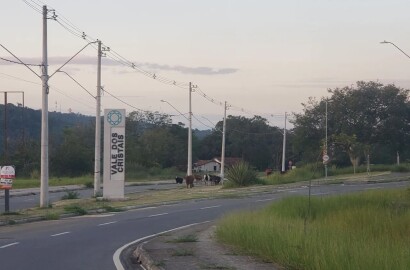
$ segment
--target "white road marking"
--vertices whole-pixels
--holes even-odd
[[[261,202],[274,200],[274,198],[270,198],[268,199],[262,199],[255,201],[257,202]]]
[[[203,207],[199,209],[201,210],[208,209],[221,207],[221,205],[217,205],[215,206]]]
[[[3,246],[0,246],[0,249],[6,248],[12,246],[19,244],[19,242],[13,242],[15,243],[11,243]]]
[[[114,221],[110,222],[99,224],[96,226],[103,226],[111,224],[117,223],[117,221]]]
[[[114,265],[115,265],[117,270],[125,270],[120,260],[120,256],[123,250],[130,246],[131,245],[156,236],[174,231],[190,227],[201,224],[208,223],[211,221],[204,221],[206,222],[195,223],[183,226],[165,231],[151,235],[141,238],[126,244],[115,251],[114,255],[113,256]]]
[[[147,217],[153,217],[165,215],[170,214],[168,213],[162,213],[158,214],[154,214]]]
[[[32,199],[27,199],[23,201],[27,202],[30,201],[34,201],[35,199],[33,197]]]
[[[146,207],[144,208],[140,208],[129,210],[130,211],[140,211],[150,209],[154,209],[158,207]]]
[[[51,237],[53,237],[63,235],[71,233],[69,232],[64,232],[60,233],[51,235]]]
[[[365,188],[365,190],[379,189],[383,188],[381,187],[368,187],[370,188]]]

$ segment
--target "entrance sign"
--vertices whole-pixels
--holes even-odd
[[[13,180],[15,177],[15,170],[13,166],[2,166],[4,167],[0,167],[0,189],[11,189],[12,187]]]
[[[124,197],[125,162],[125,121],[126,123],[125,109],[105,109],[104,114],[104,161],[103,184],[103,197],[109,199],[123,199]]]

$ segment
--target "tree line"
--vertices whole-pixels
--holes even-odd
[[[371,82],[359,82],[355,85],[327,90],[331,96],[318,99],[311,98],[304,104],[302,112],[293,114],[293,128],[287,131],[286,159],[300,165],[319,161],[324,153],[326,126],[328,135],[327,152],[333,165],[340,166],[359,165],[370,158],[371,163],[395,164],[398,154],[403,162],[410,159],[410,112],[409,91],[393,85]],[[131,111],[126,118],[126,171],[131,174],[133,170],[176,167],[184,171],[187,165],[187,148],[188,130],[182,123],[175,124],[169,115],[156,112],[143,113],[138,111]],[[55,112],[49,112],[50,140],[49,146],[50,174],[56,176],[75,176],[93,173],[94,155],[95,118],[73,113],[67,114]],[[269,124],[268,120],[260,116],[249,117],[228,115],[226,122],[226,157],[239,157],[251,164],[255,169],[262,170],[267,168],[280,169],[282,154],[283,130]],[[0,135],[2,144],[0,154],[2,164],[8,163],[16,166],[17,174],[36,177],[40,167],[40,111],[7,104],[7,153],[5,153],[4,128]],[[222,129],[223,123],[221,119],[211,131],[193,130],[193,161],[221,156]],[[0,105],[1,123],[4,127],[4,105]]]

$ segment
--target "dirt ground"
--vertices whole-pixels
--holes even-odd
[[[168,270],[201,270],[205,269],[248,270],[263,270],[282,269],[275,264],[263,262],[252,257],[238,254],[227,246],[216,242],[214,235],[216,227],[214,223],[205,223],[169,233],[159,236],[141,244],[136,248],[133,254],[135,263],[140,263],[145,269],[154,270],[159,270],[163,269]]]

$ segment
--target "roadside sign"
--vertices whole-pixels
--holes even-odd
[[[13,180],[15,177],[15,171],[13,166],[2,166],[0,170],[0,189],[11,189],[12,187]]]
[[[324,156],[323,154],[322,160],[323,158],[323,163],[326,164],[327,164],[330,158],[329,157],[326,153]]]

